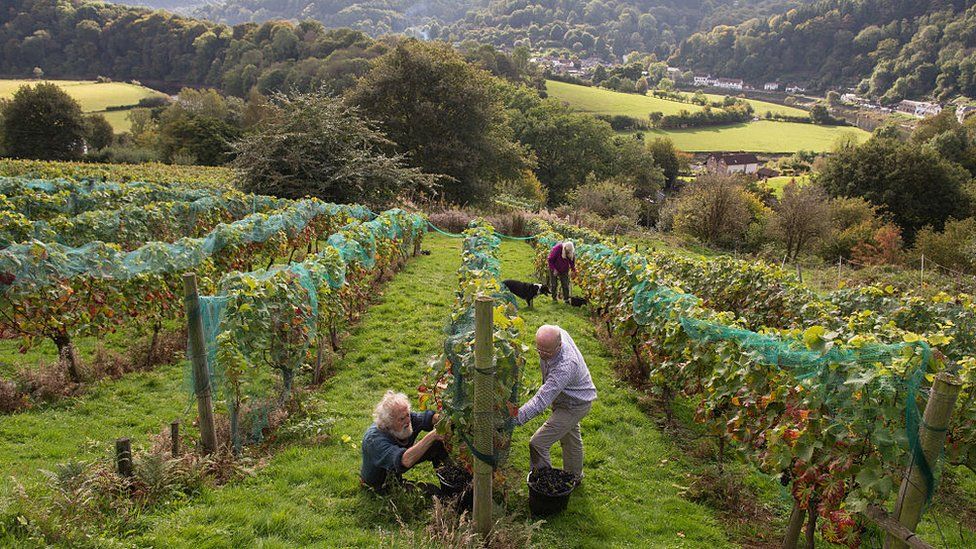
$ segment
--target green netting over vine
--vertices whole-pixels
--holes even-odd
[[[274,209],[285,208],[292,202],[272,197],[229,191],[220,195],[206,196],[190,201],[158,201],[112,209],[89,210],[73,216],[60,216],[34,221],[5,207],[0,215],[0,248],[29,240],[60,243],[69,246],[81,246],[89,242],[96,241],[125,245],[133,242],[170,241],[183,237],[191,237],[202,228],[209,230],[220,221],[231,221],[255,213],[264,213]]]
[[[421,214],[409,214],[398,209],[384,212],[370,222],[351,222],[329,237],[325,248],[301,261],[257,271],[228,273],[219,281],[219,294],[200,298],[211,383],[218,397],[226,402],[231,421],[232,440],[236,449],[246,442],[260,441],[270,413],[287,399],[296,373],[308,357],[313,342],[328,334],[344,317],[352,295],[347,295],[350,273],[356,273],[358,282],[368,286],[376,269],[390,268],[408,254],[416,241],[422,237],[426,221]],[[188,364],[186,380],[192,381]]]
[[[588,233],[574,234],[584,278],[581,284],[597,300],[602,294],[620,302],[599,303],[614,308],[615,317],[645,330],[634,349],[645,348],[661,362],[651,367],[660,384],[684,390],[690,387],[704,396],[697,412],[701,418],[714,420],[719,431],[730,430],[755,445],[763,462],[776,464],[774,471],[797,462],[822,462],[824,467],[853,467],[821,441],[863,436],[873,458],[886,465],[891,476],[877,475],[863,463],[850,490],[856,491],[859,502],[882,500],[893,488],[892,479],[901,475],[893,466],[906,460],[924,476],[930,498],[935,486],[934,467],[924,457],[919,440],[921,387],[926,375],[939,369],[930,346],[916,336],[897,343],[879,343],[866,336],[842,339],[818,325],[805,330],[765,329],[763,334],[740,327],[734,314],[707,309],[701,299],[661,283],[656,266],[628,248],[613,249]],[[778,421],[771,414],[794,414],[804,433],[735,431],[743,414],[756,414],[773,424]],[[563,239],[561,234],[551,231],[539,235],[538,242],[544,252]],[[741,409],[740,394],[761,395],[755,409]],[[769,445],[766,437],[785,437],[793,439],[786,445]],[[777,399],[785,403],[785,409],[765,408]],[[805,423],[812,410],[819,423],[815,427]],[[683,379],[678,383],[669,382],[668,375]]]
[[[443,354],[436,358],[420,390],[422,404],[428,406],[432,396],[436,405],[450,420],[454,435],[466,444],[464,451],[496,468],[507,459],[510,450],[511,434],[515,426],[507,405],[519,406],[521,381],[527,347],[523,344],[524,321],[518,316],[515,298],[501,283],[498,253],[500,241],[489,224],[476,219],[465,233],[462,251],[462,264],[458,270],[459,286],[451,319],[445,329],[446,336]],[[491,414],[479,419],[473,415],[473,376],[475,372],[475,301],[479,295],[493,298],[494,356],[493,371],[495,380]],[[473,438],[476,421],[489,421],[493,439],[493,452],[485,454],[474,449]]]
[[[296,202],[274,213],[256,213],[228,224],[221,223],[203,238],[183,238],[172,243],[152,242],[128,252],[119,251],[118,246],[97,241],[78,247],[73,247],[51,242],[32,241],[13,245],[0,251],[0,272],[5,276],[0,284],[7,293],[20,287],[35,289],[56,284],[62,280],[80,276],[109,280],[126,280],[143,274],[180,272],[194,269],[224,248],[264,242],[273,236],[292,236],[304,230],[315,220],[324,216],[371,217],[368,209],[358,206],[344,206],[311,199]]]

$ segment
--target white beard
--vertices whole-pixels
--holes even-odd
[[[408,440],[413,433],[412,424],[408,424],[405,428],[397,431],[393,431],[391,434],[399,440],[404,441]]]

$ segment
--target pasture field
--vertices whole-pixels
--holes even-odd
[[[682,109],[691,112],[703,110],[701,106],[666,100],[648,96],[618,92],[597,87],[589,87],[549,80],[545,86],[551,98],[566,102],[580,110],[600,115],[624,115],[647,121],[651,112],[659,111],[666,115],[679,113]]]
[[[798,186],[803,186],[810,182],[810,176],[805,174],[795,176],[783,175],[770,178],[765,181],[765,185],[772,190],[777,197],[781,196],[784,188],[791,180],[795,180]]]
[[[740,151],[764,153],[791,153],[803,150],[822,152],[831,150],[836,143],[849,135],[862,142],[868,138],[870,134],[857,128],[836,126],[821,126],[810,124],[761,120],[753,122],[722,126],[675,130],[648,130],[643,133],[651,137],[669,137],[678,149],[689,152]]]
[[[10,98],[22,85],[33,85],[43,82],[55,83],[64,89],[69,95],[80,103],[83,113],[99,113],[105,116],[117,133],[127,131],[132,126],[126,118],[128,110],[105,111],[110,107],[135,105],[142,99],[160,95],[162,93],[143,86],[122,82],[112,82],[100,83],[93,81],[65,80],[44,80],[4,79],[0,82],[0,98]]]
[[[679,149],[690,152],[741,151],[767,153],[791,153],[801,150],[821,152],[830,150],[839,139],[852,134],[859,142],[867,139],[869,133],[854,127],[824,126],[800,123],[760,120],[753,122],[702,128],[667,130],[657,129],[643,131],[653,137],[660,136],[669,137]],[[547,80],[547,91],[551,97],[565,102],[585,112],[607,115],[625,115],[645,120],[651,111],[660,111],[666,114],[675,114],[683,109],[691,111],[701,110],[699,106],[645,96],[617,92],[595,87],[589,87]],[[753,102],[759,116],[773,107],[779,107],[783,113],[799,116],[806,115],[806,111],[762,102]],[[722,96],[713,95],[716,101]]]
[[[762,118],[765,114],[768,111],[774,114],[778,114],[788,116],[809,116],[809,111],[798,108],[765,101],[745,98],[746,101],[753,106],[756,116]],[[706,97],[711,101],[722,101],[725,96],[717,94],[711,94],[705,93]]]

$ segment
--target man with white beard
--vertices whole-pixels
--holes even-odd
[[[362,455],[361,478],[362,483],[381,493],[388,487],[388,479],[403,483],[402,474],[422,461],[431,461],[436,469],[447,457],[442,436],[433,431],[439,417],[434,411],[410,412],[410,404],[406,395],[388,390],[373,411],[374,423],[366,430],[362,442]],[[429,431],[420,441],[416,442],[419,431]],[[421,485],[425,492],[432,492],[436,487]],[[412,487],[413,483],[405,482],[406,487]]]

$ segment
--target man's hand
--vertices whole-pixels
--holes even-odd
[[[439,441],[442,442],[445,438],[434,430],[425,435],[422,439],[404,452],[401,458],[401,463],[405,469],[409,469],[415,465],[432,445]]]
[[[506,402],[508,410],[509,413],[512,418],[516,418],[518,415],[519,411],[519,407],[514,405],[510,402]]]
[[[440,413],[435,413],[432,417],[432,422],[435,426],[436,428],[436,424],[440,421],[441,417]]]

